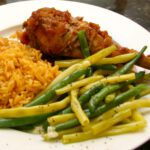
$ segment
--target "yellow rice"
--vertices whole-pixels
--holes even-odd
[[[26,46],[18,42],[9,40],[6,38],[1,38],[0,36],[0,108],[5,108],[16,107],[21,106],[29,102],[41,91],[60,73],[58,67],[59,66],[56,66],[52,67],[50,63],[47,61],[41,59],[42,54],[39,51],[32,48]]]

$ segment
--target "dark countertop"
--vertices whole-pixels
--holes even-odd
[[[138,23],[149,31],[150,31],[150,0],[67,0],[70,1],[75,1],[80,2],[87,3],[102,7],[106,8],[121,14],[129,18]],[[137,149],[138,150],[150,150],[150,141],[148,142]],[[17,1],[22,1],[20,0],[0,0],[0,5],[2,5],[8,3],[16,2]]]
[[[87,3],[102,7],[106,8],[121,14],[129,18],[138,23],[148,30],[150,31],[150,0],[69,0],[71,1],[75,1]]]

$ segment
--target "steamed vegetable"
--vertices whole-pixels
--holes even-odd
[[[71,107],[72,109],[75,114],[75,115],[78,119],[81,125],[86,126],[88,125],[90,121],[89,120],[89,119],[86,115],[81,106],[80,103],[77,98],[77,90],[72,90],[71,93],[70,98],[71,96]]]
[[[104,76],[97,76],[89,77],[89,78],[74,82],[71,84],[69,84],[66,86],[57,90],[56,89],[56,94],[59,95],[65,94],[66,93],[70,91],[71,90],[82,87],[82,86],[86,85],[88,85],[84,87],[86,88],[81,90],[84,91],[85,91],[89,89],[95,85],[102,84],[107,84],[105,83],[113,84],[121,82],[135,79],[135,73],[128,73],[130,74],[120,75],[113,76],[111,77],[112,76],[104,78],[102,77]],[[88,83],[89,81],[89,85]]]
[[[85,33],[82,29],[81,31],[78,32],[78,36],[80,43],[80,45],[82,53],[85,58],[89,56],[90,56],[90,52],[88,44]]]
[[[131,53],[127,54],[123,54],[118,56],[106,58],[104,58],[100,61],[97,62],[96,65],[111,64],[111,65],[114,64],[120,64],[125,63],[133,59],[136,55],[136,53]],[[66,68],[71,66],[82,61],[82,59],[74,59],[70,60],[65,60],[55,61],[55,65],[57,65],[61,68]]]
[[[91,113],[95,111],[98,106],[99,106],[101,101],[109,94],[114,92],[120,89],[125,85],[123,84],[116,84],[114,85],[109,85],[105,87],[99,92],[93,96],[89,102],[89,109]]]
[[[113,74],[113,76],[117,75],[120,74],[118,75],[126,73],[130,70],[131,70],[131,69],[133,66],[139,59],[147,48],[147,46],[144,46],[141,50],[136,56],[136,57],[126,64],[120,69]]]
[[[67,97],[65,98],[61,101],[49,104],[36,106],[28,107],[22,107],[7,109],[0,109],[0,117],[3,118],[18,118],[32,116],[40,115],[49,113],[56,112],[60,110],[65,108],[70,103],[70,99],[71,98]]]
[[[104,84],[100,84],[102,85],[94,86],[88,90],[83,94],[79,97],[79,101],[82,107],[83,105],[83,104],[87,103],[94,94],[95,94],[104,87]],[[70,106],[69,107],[63,110],[62,113],[64,114],[72,112],[72,110]]]
[[[88,117],[93,118],[97,116],[101,115],[107,111],[127,101],[128,101],[128,99],[139,94],[142,91],[148,88],[147,87],[147,86],[143,84],[139,84],[141,85],[138,85],[135,87],[125,92],[120,94],[111,102],[107,104],[101,105],[103,106],[98,107],[94,113],[90,113],[88,109],[88,111],[86,111]],[[68,129],[75,126],[80,125],[79,121],[77,120],[79,119],[74,119],[70,120],[61,124],[56,125],[55,130],[56,128],[56,132],[57,131]]]

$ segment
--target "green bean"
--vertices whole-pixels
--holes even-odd
[[[137,61],[141,56],[143,54],[147,47],[145,45],[142,49],[133,60],[132,60],[119,70],[112,75],[114,75],[123,74],[129,71],[132,67]],[[64,123],[56,126],[56,130],[59,130],[60,128],[60,131],[63,126],[66,130],[68,127],[67,126],[67,122]],[[70,120],[69,124],[73,124],[71,125],[75,124],[76,126],[77,122],[78,122],[78,125],[79,124],[78,120],[76,119],[72,120]],[[96,110],[101,110],[105,106],[107,108],[108,108],[108,104],[107,103],[107,107],[105,105],[100,107],[98,107],[100,108]],[[96,114],[101,113],[100,111],[96,111]],[[103,109],[106,111],[107,111],[107,109]],[[87,114],[89,117],[90,115],[89,113],[89,116],[87,112]],[[136,89],[134,88],[130,90]],[[111,103],[110,106],[112,105]],[[71,122],[72,121],[74,122]]]
[[[2,119],[1,117],[0,122],[0,128],[7,128],[18,127],[28,125],[30,125],[41,121],[41,122],[47,119],[47,117],[52,116],[50,115],[54,115],[54,113],[49,113],[47,114],[42,115],[27,117],[20,118],[14,119],[16,118],[12,119]]]
[[[90,113],[90,111],[88,110],[85,111],[87,115],[89,118],[93,118],[103,114],[104,113],[109,110],[123,103],[128,100],[132,97],[138,95],[138,93],[148,88],[147,87],[145,84],[141,84],[139,85],[138,85],[127,91],[118,95],[112,102],[105,104],[97,108],[97,109],[94,113]],[[79,119],[72,119],[68,121],[57,125],[55,126],[55,130],[58,131],[66,129],[68,129],[75,126],[80,125],[79,121],[77,120]]]
[[[117,90],[118,90],[123,87],[124,84],[116,84],[114,85],[109,85],[105,87],[99,92],[93,96],[89,102],[89,109],[92,114],[96,109],[96,106],[99,106],[100,102],[109,94],[115,92]]]
[[[89,67],[86,74],[86,77],[88,77],[92,76],[93,72],[93,71],[91,67]]]
[[[99,103],[104,99],[104,97],[113,92],[117,90],[117,89],[115,90],[114,86],[116,85],[111,85],[109,86],[107,87],[109,88],[106,87],[101,91],[94,96],[90,101],[89,104],[89,108],[91,112],[94,112],[96,108],[97,108]],[[126,73],[127,73],[136,62],[144,52],[145,51],[147,47],[145,45],[140,52],[136,55],[136,57],[125,65],[119,70],[115,72],[112,76],[119,75]],[[119,87],[118,88],[119,90]]]
[[[103,65],[93,65],[92,68],[96,70],[100,69],[105,70],[115,71],[117,68],[115,65],[107,64]]]
[[[46,120],[44,120],[42,124],[42,126],[45,132],[46,132],[49,125],[48,121]]]
[[[29,132],[27,131],[31,131],[37,126],[42,126],[43,123],[47,121],[45,120],[41,120],[39,121],[38,121],[34,123],[28,125],[24,125],[16,127],[13,127],[13,129],[24,131],[27,132],[25,131]],[[43,128],[44,130],[44,127]],[[45,129],[45,131],[46,131],[46,130]]]
[[[66,77],[62,80],[54,85],[50,88],[45,91],[42,92],[29,103],[26,105],[24,106],[28,107],[37,105],[44,104],[48,102],[53,99],[56,95],[55,90],[56,90],[63,87],[68,84],[74,81],[80,77],[84,74],[86,74],[87,70],[88,69],[81,69],[77,71],[76,71],[70,75]]]
[[[91,97],[104,87],[104,84],[102,84],[98,86],[94,86],[90,89],[80,96],[79,100],[81,104],[82,105],[88,102]]]
[[[88,44],[85,33],[82,29],[81,31],[78,32],[78,36],[80,43],[81,51],[84,57],[86,57],[90,56],[90,52]]]
[[[82,105],[88,102],[92,96],[99,92],[102,88],[104,88],[105,85],[103,84],[99,84],[101,85],[95,85],[95,86],[91,88],[79,97],[79,101],[81,105]],[[132,80],[127,82],[126,84],[129,84],[133,82],[137,82],[139,80],[144,76],[145,72],[143,71],[140,72],[135,74],[136,78],[137,79]],[[72,112],[71,107],[68,107],[61,112],[62,114],[71,113]]]
[[[25,132],[27,132],[31,131],[35,128],[36,124],[35,122],[35,124],[25,125],[17,127],[13,127],[13,129]]]
[[[141,71],[137,73],[135,73],[135,79],[133,80],[128,81],[129,85],[131,83],[137,84],[135,83],[140,83],[140,81],[144,78],[145,74],[145,71]]]
[[[135,57],[135,58],[131,60],[131,61],[126,64],[120,69],[113,74],[113,76],[123,74],[128,72],[139,59],[147,48],[147,46],[144,46],[141,50]]]
[[[145,74],[144,76],[140,81],[140,82],[148,84],[150,84],[150,73]]]
[[[56,125],[55,128],[56,131],[59,131],[67,129],[74,127],[81,124],[80,123],[78,120],[79,119],[74,118],[76,119],[72,119],[66,122]]]
[[[140,72],[135,74],[136,78],[135,79],[122,84],[109,85],[103,88],[103,89],[93,96],[89,102],[89,108],[90,112],[94,112],[96,108],[97,107],[98,107],[101,102],[107,95],[112,93],[118,90],[127,84],[129,84],[135,82],[136,82],[143,77],[144,77],[145,72],[143,71]]]
[[[82,30],[78,32],[78,36],[80,43],[81,51],[84,57],[85,58],[89,56],[90,56],[90,51],[86,37],[85,32],[86,31],[82,31]],[[91,67],[89,67],[87,72],[86,77],[88,77],[92,75],[92,71],[93,72]]]
[[[81,105],[81,106],[89,101],[91,97],[104,87],[104,86],[102,83],[101,85],[95,86],[90,89],[83,94],[79,97],[79,101]],[[72,110],[70,106],[68,107],[61,112],[62,113],[64,114],[72,112]]]
[[[127,91],[123,93],[118,95],[114,100],[107,104],[103,104],[105,105],[99,107],[94,113],[95,114],[91,114],[92,118],[93,117],[100,115],[109,110],[125,102],[130,98],[137,95],[142,91],[143,91],[148,88],[148,86],[144,84],[140,84],[138,85],[135,87],[134,87]]]

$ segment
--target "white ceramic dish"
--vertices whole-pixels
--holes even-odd
[[[9,5],[0,6],[0,36],[6,36],[18,29],[24,20],[25,20],[30,16],[32,11],[42,7],[54,7],[61,10],[69,10],[73,16],[84,16],[85,20],[86,20],[100,24],[102,29],[108,30],[110,35],[119,43],[124,46],[136,49],[141,49],[142,46],[145,45],[149,46],[150,51],[150,36],[149,32],[139,25],[128,19],[122,16],[108,10],[98,7],[80,3],[65,1],[56,1],[48,0],[46,1],[30,1],[8,4]],[[145,142],[150,139],[150,109],[143,110],[146,112],[145,116],[148,122],[147,126],[142,132],[132,133],[116,136],[96,139],[78,143],[66,145],[61,144],[60,142],[52,143],[42,141],[41,135],[35,135],[22,132],[14,130],[6,129],[0,129],[0,150],[61,150],[99,150],[97,149],[106,150],[126,150],[133,149],[137,147]]]

